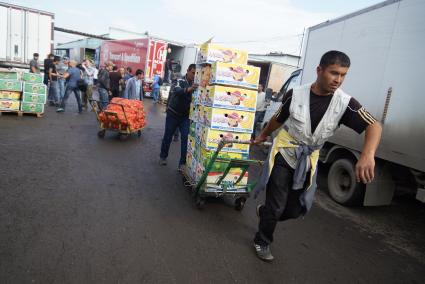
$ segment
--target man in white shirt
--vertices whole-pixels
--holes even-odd
[[[265,115],[266,109],[268,105],[268,103],[266,101],[266,96],[264,91],[263,90],[263,86],[260,84],[259,83],[258,89],[257,102],[256,106],[256,110],[254,124],[254,130],[252,135],[253,137],[251,138],[255,139],[256,133],[257,124],[258,122],[263,120]]]

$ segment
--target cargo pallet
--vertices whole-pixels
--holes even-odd
[[[43,117],[44,113],[25,112],[24,111],[16,110],[0,110],[0,116],[4,113],[14,113],[18,115],[20,117],[22,117],[24,114],[29,115],[33,115],[37,116],[37,118]]]

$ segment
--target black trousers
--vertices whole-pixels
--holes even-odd
[[[267,245],[273,242],[273,234],[278,221],[283,221],[296,218],[303,214],[305,210],[300,202],[300,197],[304,192],[308,179],[307,180],[304,189],[296,190],[292,189],[294,169],[291,168],[279,152],[275,157],[275,161],[266,189],[266,200],[264,205],[260,209],[260,216],[259,229],[255,236],[254,243],[261,245]],[[308,178],[310,173],[306,173]]]

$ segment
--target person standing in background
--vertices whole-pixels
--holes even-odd
[[[49,79],[50,83],[48,95],[49,106],[59,106],[60,101],[58,79],[60,76],[58,73],[56,68],[60,60],[60,58],[56,56],[55,56],[53,60],[53,62],[50,66],[49,71]]]
[[[126,74],[125,69],[124,67],[120,67],[119,70],[120,75],[121,73],[121,79],[119,81],[119,96],[121,99],[124,95],[124,93],[126,86],[125,76]]]
[[[59,75],[62,75],[58,77],[58,90],[59,88],[58,95],[60,101],[64,96],[65,92],[65,88],[66,82],[65,78],[63,78],[63,76],[68,69],[69,59],[68,57],[64,56],[63,58],[56,67],[56,69]]]
[[[124,78],[125,82],[126,84],[128,80],[133,77],[132,70],[132,68],[131,67],[127,67],[126,70]]]
[[[43,82],[46,86],[47,92],[47,96],[49,92],[49,71],[50,67],[53,63],[54,54],[48,54],[45,60],[44,61],[44,77]]]
[[[254,123],[254,130],[252,136],[253,139],[255,139],[256,135],[256,131],[258,122],[263,120],[264,118],[267,106],[266,97],[265,93],[263,90],[263,86],[260,84],[259,83],[258,90],[257,99],[255,116]]]
[[[159,99],[159,95],[161,82],[162,78],[161,80],[158,70],[154,76],[152,87],[152,92],[153,102],[154,104],[158,103]]]
[[[44,61],[44,78],[43,83],[47,86],[49,82],[49,69],[50,67],[53,63],[54,55],[49,53]]]
[[[32,73],[40,73],[40,68],[38,63],[39,55],[38,53],[34,53],[33,55],[33,59],[30,62],[30,68],[29,72]]]
[[[83,107],[86,111],[88,108],[88,101],[92,100],[93,91],[94,79],[95,68],[93,67],[93,63],[88,59],[87,59],[83,61],[82,66],[84,70],[83,74],[83,78],[85,82],[87,85],[86,91],[83,95],[82,101],[83,103]]]
[[[109,75],[110,75],[110,89],[112,97],[119,97],[120,93],[119,92],[119,88],[120,80],[122,79],[122,75],[121,74],[116,66],[114,66],[112,70]]]
[[[110,84],[110,71],[111,71],[113,67],[113,63],[111,62],[107,62],[105,66],[105,68],[100,69],[99,73],[98,74],[97,89],[99,94],[99,99],[102,109],[106,108],[109,102]]]

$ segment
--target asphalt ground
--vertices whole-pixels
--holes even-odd
[[[252,244],[257,225],[255,207],[264,197],[257,200],[249,199],[243,211],[234,210],[230,201],[214,200],[208,203],[203,211],[196,209],[188,189],[183,186],[182,178],[177,169],[180,147],[179,143],[173,141],[167,167],[161,167],[158,163],[165,118],[164,107],[146,100],[148,123],[140,138],[135,135],[121,142],[115,133],[107,132],[104,140],[97,137],[98,125],[93,112],[86,112],[79,115],[72,97],[65,113],[55,113],[53,108],[46,106],[46,114],[41,118],[30,116],[4,115],[0,117],[0,283],[425,283],[425,206],[409,198],[397,197],[391,206],[371,208],[345,208],[334,203],[326,193],[326,168],[322,170],[317,198],[312,210],[306,217],[278,224],[272,249],[275,259],[273,263],[264,263],[256,258]],[[260,150],[253,149],[252,157],[260,159],[266,158]],[[259,172],[253,169],[253,178]]]

